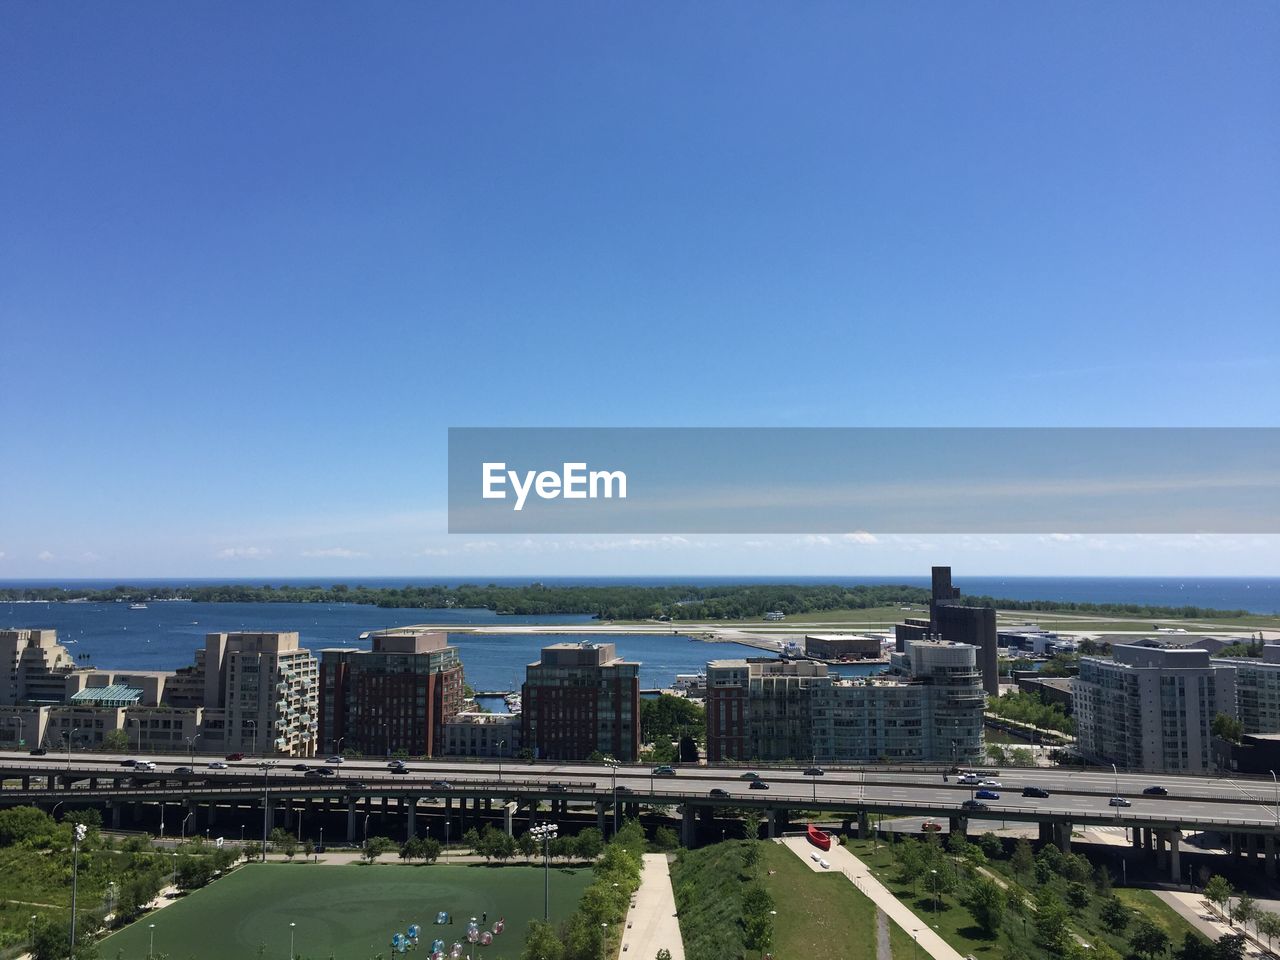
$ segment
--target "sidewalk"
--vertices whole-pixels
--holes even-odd
[[[622,939],[622,951],[624,956],[652,960],[663,947],[669,951],[673,960],[684,960],[685,955],[669,873],[668,861],[665,854],[645,854],[640,885],[633,897]]]
[[[1262,958],[1268,955],[1260,940],[1254,936],[1252,930],[1242,925],[1233,926],[1220,919],[1217,914],[1206,905],[1203,894],[1163,889],[1152,889],[1152,892],[1210,940],[1215,940],[1226,934],[1245,934],[1247,939],[1246,958]]]
[[[921,950],[935,960],[963,960],[962,956],[875,878],[866,866],[845,848],[834,844],[828,852],[819,851],[803,837],[788,837],[777,841],[788,847],[817,873],[840,872],[847,878],[896,924],[917,941]],[[830,870],[825,870],[810,857],[815,852],[831,864]]]

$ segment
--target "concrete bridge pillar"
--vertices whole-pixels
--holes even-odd
[[[492,812],[492,798],[484,798],[484,810],[487,812]]]
[[[1228,843],[1228,854],[1233,858],[1237,857],[1241,852],[1240,835],[1233,832],[1229,834]]]
[[[967,836],[967,818],[961,817],[951,817],[949,820],[949,830],[951,834],[962,836]]]
[[[503,830],[510,836],[514,836],[514,820],[517,807],[514,802],[509,801],[503,804]]]
[[[1132,847],[1136,850],[1142,850],[1142,843],[1141,832],[1139,828],[1135,827],[1131,831],[1131,841]]]
[[[356,801],[354,798],[347,801],[347,817],[346,842],[349,844],[354,843],[354,839],[356,834],[355,822],[356,818]]]
[[[859,839],[866,839],[870,832],[869,814],[864,810],[859,812],[858,821],[857,835]]]
[[[694,846],[695,823],[694,816],[694,811],[692,807],[686,804],[683,808],[681,826],[681,844],[688,849]]]
[[[1179,844],[1180,832],[1172,829],[1168,832],[1170,871],[1171,879],[1175,882],[1181,882],[1180,857]]]
[[[1055,824],[1056,838],[1056,842],[1060,850],[1065,853],[1069,853],[1071,845],[1072,825],[1069,821],[1064,821]]]
[[[115,802],[110,802],[108,806],[111,818],[111,825],[113,829],[119,829],[121,825],[121,805]]]
[[[1148,827],[1141,828],[1143,837],[1143,848],[1148,852],[1153,852],[1153,838],[1152,829]]]
[[[22,778],[22,787],[23,791],[30,791],[31,778],[25,774]],[[119,787],[118,779],[115,785],[118,790]]]
[[[1040,822],[1038,825],[1038,843],[1042,846],[1054,843],[1054,829],[1055,825],[1051,822]]]
[[[605,834],[607,822],[606,819],[606,806],[604,801],[597,800],[595,804],[597,817],[597,827],[603,836]]]
[[[418,797],[411,797],[406,799],[407,809],[406,832],[406,838],[411,839],[415,838],[417,834],[416,823],[416,813]]]
[[[214,826],[216,821],[217,803],[211,800],[207,805],[206,810],[206,825],[210,827]]]
[[[1155,840],[1156,863],[1158,868],[1166,868],[1168,859],[1166,848],[1166,831],[1156,831]]]
[[[1265,875],[1270,881],[1275,881],[1277,877],[1276,850],[1276,838],[1275,834],[1267,834],[1264,838],[1264,869]]]
[[[51,774],[47,778],[47,790],[51,791],[55,790],[56,776]]]
[[[767,835],[769,839],[774,839],[779,836],[782,818],[782,811],[775,809],[770,809],[767,814],[767,825],[768,831]]]
[[[1245,841],[1246,845],[1245,855],[1251,861],[1257,857],[1258,849],[1258,835],[1251,833],[1246,835]]]
[[[97,777],[90,776],[89,781],[89,790],[96,790],[98,785],[98,781]]]

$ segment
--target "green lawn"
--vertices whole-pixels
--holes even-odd
[[[1138,888],[1115,888],[1115,895],[1129,907],[1141,912],[1168,934],[1172,943],[1180,947],[1187,932],[1199,934],[1197,930],[1180,914],[1176,912],[1150,890]]]
[[[238,960],[289,955],[290,922],[296,923],[295,953],[312,960],[369,960],[377,955],[390,956],[389,938],[415,921],[423,928],[427,948],[437,935],[448,942],[464,940],[466,919],[487,912],[490,924],[499,917],[506,918],[505,932],[484,952],[485,960],[514,960],[521,953],[527,921],[543,916],[543,872],[537,867],[345,865],[249,864],[174,904],[149,915],[103,941],[101,953],[106,960],[144,960],[148,950],[149,924],[155,923],[155,951],[177,960]],[[590,879],[590,870],[553,869],[551,876],[551,911],[553,922],[572,912]],[[434,926],[435,914],[444,909],[455,916],[453,926]]]
[[[805,958],[809,960],[876,960],[876,909],[873,903],[842,875],[815,873],[790,850],[778,844],[766,843],[761,860],[761,883],[778,904],[772,953],[781,958]]]

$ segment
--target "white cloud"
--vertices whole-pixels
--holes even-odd
[[[220,550],[215,556],[219,559],[259,559],[270,555],[272,551],[268,548],[262,548],[253,546],[245,547],[230,547]]]
[[[809,534],[799,538],[798,543],[807,546],[817,546],[819,545],[826,546],[832,543],[830,536],[822,535]]]
[[[1051,542],[1076,542],[1084,539],[1082,535],[1076,534],[1053,533],[1045,537],[1040,537],[1040,542],[1048,543]]]
[[[867,545],[880,543],[877,537],[870,533],[865,531],[855,531],[855,532],[844,534],[841,538],[847,542]]]
[[[37,559],[43,562],[52,562],[55,558],[53,553],[47,550],[43,550],[37,555]]]
[[[300,555],[309,558],[340,558],[344,559],[366,557],[367,553],[340,547],[304,549]]]
[[[99,555],[92,551],[83,551],[80,556],[80,561],[91,563],[100,559]]]

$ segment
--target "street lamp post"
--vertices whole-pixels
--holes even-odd
[[[506,743],[506,739],[501,739],[497,741],[497,747],[498,779],[500,783],[502,779],[502,758]]]
[[[196,736],[185,738],[189,749],[190,764],[194,771],[195,762],[194,757],[194,741],[199,738],[197,734]]]
[[[148,925],[149,929],[149,939],[148,960],[154,957],[154,937],[155,923],[151,923]]]
[[[20,716],[16,716],[10,719],[11,726],[12,725],[16,724],[18,728],[18,735],[16,745],[19,749],[25,745],[22,733],[24,721],[24,718]]]
[[[295,956],[294,950],[295,940],[294,940],[296,924],[295,922],[290,922],[290,947],[289,960],[293,960]]]
[[[244,724],[252,727],[252,743],[250,755],[255,757],[257,753],[257,721],[252,719],[244,721]]]
[[[529,831],[536,841],[542,841],[544,857],[544,922],[549,922],[549,843],[558,836],[558,825],[553,823],[546,823],[533,827]]]
[[[364,839],[363,842],[362,849],[367,849],[368,835],[368,829],[370,814],[366,814],[364,819],[363,830]]]
[[[933,902],[932,911],[935,916],[937,912],[938,886],[938,878],[936,869],[930,869],[931,879],[931,884],[933,896]]]
[[[39,915],[31,915],[29,925],[30,929],[29,946],[33,952],[34,949],[35,925]]]
[[[183,819],[180,826],[180,842],[185,843],[185,825],[194,815],[194,811],[190,811]]]
[[[81,732],[79,728],[74,728],[67,738],[67,769],[69,773],[71,768],[72,748],[75,736]]]
[[[336,768],[336,776],[340,778],[342,770],[342,744],[345,738],[346,737],[338,737],[336,743],[336,751],[335,755],[338,759],[339,763],[335,764]]]
[[[71,902],[70,933],[70,943],[71,955],[74,955],[76,932],[76,918],[78,883],[78,853],[80,844],[85,838],[87,834],[87,828],[84,824],[76,823],[73,829],[73,882]]]
[[[1280,781],[1277,780],[1277,776],[1274,770],[1270,771],[1273,778],[1273,785],[1275,789],[1275,812],[1277,828],[1280,829]]]
[[[613,814],[613,834],[616,835],[618,830],[618,808],[616,778],[618,763],[616,759],[609,757],[604,762],[610,767],[611,773],[611,787]]]

